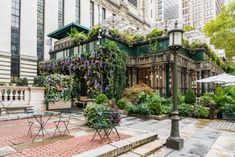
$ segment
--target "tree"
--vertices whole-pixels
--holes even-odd
[[[225,49],[226,55],[229,61],[231,61],[232,57],[235,56],[235,2],[231,2],[228,6],[222,8],[222,10],[220,14],[213,20],[209,22],[204,26],[204,30],[205,34],[211,38],[211,41],[215,46],[217,48]]]
[[[185,32],[191,31],[196,29],[195,28],[194,26],[186,25],[188,26],[184,26],[183,29]]]

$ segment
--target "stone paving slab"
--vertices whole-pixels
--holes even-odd
[[[213,149],[214,148],[210,149],[206,156],[207,157],[235,157],[235,153],[227,152],[221,150]]]
[[[217,139],[219,137],[220,133],[217,131],[212,131],[204,130],[200,130],[193,135],[194,138],[209,139]]]
[[[9,154],[16,153],[17,151],[13,148],[10,146],[6,146],[1,148],[0,149],[0,156],[8,155]]]
[[[212,149],[215,149],[226,152],[230,152],[235,154],[235,138],[231,138],[230,136],[223,136],[223,135],[219,137],[215,142],[212,147]]]
[[[202,157],[206,155],[210,148],[213,143],[214,143],[215,139],[205,139],[198,137],[200,138],[191,137],[188,141],[184,143],[184,147],[179,151],[174,151],[168,155],[166,156],[169,157],[174,157],[183,156],[190,157],[188,156],[197,157]]]

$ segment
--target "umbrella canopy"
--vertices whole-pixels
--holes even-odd
[[[222,84],[235,83],[235,76],[233,75],[228,74],[224,73],[225,74],[221,74],[206,78],[195,81],[195,82],[200,83],[213,83]]]

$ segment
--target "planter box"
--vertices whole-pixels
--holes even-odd
[[[60,109],[72,108],[71,107],[71,102],[69,101],[63,102],[65,101],[59,101],[57,102],[49,102],[48,107],[49,110]]]

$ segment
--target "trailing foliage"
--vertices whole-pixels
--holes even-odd
[[[107,42],[102,46],[95,51],[77,56],[72,57],[54,61],[53,60],[49,61],[40,62],[39,67],[40,73],[46,75],[53,73],[65,74],[66,75],[75,73],[81,77],[79,78],[83,78],[87,81],[88,95],[93,98],[96,97],[100,93],[104,93],[110,98],[114,98],[119,99],[124,89],[126,81],[126,53],[118,49],[117,45],[113,42]]]
[[[44,83],[45,91],[45,104],[47,104],[51,101],[58,101],[60,100],[65,101],[69,101],[71,98],[72,88],[73,80],[71,76],[67,76],[56,74],[52,75],[50,75],[46,76],[43,85]]]
[[[100,26],[96,26],[95,28],[94,26],[88,34],[88,39],[94,39],[98,37],[99,33],[99,30],[101,33],[102,27]]]
[[[153,29],[146,37],[147,41],[148,40],[150,44],[150,49],[154,52],[156,52],[158,49],[159,44],[158,41],[158,37],[161,36],[162,36],[163,32],[163,31],[157,29]]]
[[[83,32],[78,32],[77,29],[73,28],[71,31],[71,34],[70,32],[69,36],[74,44],[80,44],[88,39],[87,35]]]

